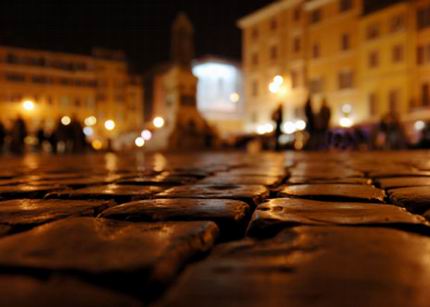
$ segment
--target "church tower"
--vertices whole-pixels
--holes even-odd
[[[181,12],[176,18],[172,26],[171,33],[171,59],[172,63],[188,68],[191,68],[191,63],[194,57],[194,29],[189,19],[185,13]]]

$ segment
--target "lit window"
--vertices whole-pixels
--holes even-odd
[[[353,73],[350,71],[343,71],[338,74],[338,86],[340,90],[345,89],[349,89],[353,87]]]
[[[393,32],[397,32],[402,30],[403,28],[404,30],[404,16],[402,15],[397,15],[392,18],[390,25],[390,31]]]
[[[353,1],[351,0],[340,0],[339,3],[339,10],[340,12],[344,12],[351,9],[353,4]]]
[[[310,23],[314,24],[320,22],[321,18],[321,11],[320,9],[317,9],[313,10],[310,14]]]
[[[345,51],[345,50],[349,50],[350,48],[350,38],[349,34],[344,33],[343,35],[342,33],[341,40],[341,49]]]
[[[393,47],[392,52],[392,60],[394,63],[398,63],[403,61],[404,55],[404,50],[402,45],[397,45]]]
[[[377,51],[373,51],[369,53],[368,60],[368,65],[370,68],[374,68],[378,66],[379,64],[379,53]]]
[[[368,40],[376,39],[380,34],[379,30],[379,26],[376,24],[372,24],[367,27],[366,36]]]

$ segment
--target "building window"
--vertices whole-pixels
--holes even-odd
[[[349,89],[353,87],[353,73],[350,71],[343,71],[338,74],[338,88],[341,90],[345,89]]]
[[[366,34],[366,38],[369,40],[375,39],[379,37],[380,34],[379,27],[377,24],[372,24],[367,27]]]
[[[298,87],[299,85],[299,75],[297,71],[293,70],[291,72],[291,87],[294,89]]]
[[[371,68],[376,68],[379,64],[379,53],[377,51],[373,51],[369,53],[368,60],[368,66]]]
[[[278,23],[276,19],[272,19],[270,23],[270,28],[273,32],[274,31],[278,28]]]
[[[430,26],[430,7],[426,7],[419,9],[417,12],[417,28],[420,30],[426,28]]]
[[[310,23],[313,24],[317,23],[321,21],[321,11],[320,9],[317,9],[313,10],[310,14]]]
[[[345,51],[350,49],[350,38],[349,34],[345,33],[343,35],[342,33],[341,40],[341,50],[343,50]]]
[[[398,90],[391,90],[389,93],[389,111],[392,113],[397,113],[398,111],[398,101],[399,95]]]
[[[339,10],[340,12],[344,12],[350,10],[352,8],[353,2],[352,0],[340,0],[339,3]]]
[[[430,99],[429,84],[427,83],[423,83],[421,87],[421,105],[424,106],[430,106]]]
[[[392,60],[394,63],[398,63],[403,61],[404,55],[404,50],[402,45],[397,45],[392,48]]]
[[[400,31],[404,29],[404,16],[402,15],[398,15],[393,17],[390,23],[390,32],[396,32]]]
[[[377,116],[378,114],[378,98],[376,94],[377,93],[370,93],[369,96],[368,100],[369,102],[369,115],[372,116]]]
[[[26,79],[25,75],[17,73],[6,73],[5,77],[7,81],[16,82],[25,82],[26,80]]]
[[[293,40],[293,51],[297,53],[298,52],[300,52],[301,48],[301,39],[299,37],[295,37]]]
[[[252,95],[253,97],[257,97],[259,93],[259,87],[257,79],[256,81],[255,79],[252,83]]]
[[[313,78],[315,79],[311,79],[309,83],[309,90],[311,94],[317,94],[322,92],[323,90],[323,80],[320,78]]]
[[[318,43],[315,43],[312,48],[312,57],[315,58],[319,58],[320,56],[320,47]]]
[[[420,65],[424,63],[424,48],[423,46],[419,46],[418,48],[417,46],[417,64]]]
[[[276,46],[272,46],[270,49],[270,57],[272,61],[276,61],[276,60],[278,56],[278,48]]]
[[[254,53],[252,56],[252,65],[257,66],[259,63],[259,58],[257,53]]]
[[[258,29],[254,28],[253,30],[252,28],[251,34],[251,38],[255,40],[258,39],[259,35],[259,33]]]
[[[293,17],[294,21],[299,21],[301,17],[301,9],[300,7],[296,7],[293,12]]]

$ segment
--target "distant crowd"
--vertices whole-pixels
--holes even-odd
[[[66,125],[61,122],[60,118],[54,128],[49,130],[45,127],[43,121],[34,134],[30,134],[27,128],[25,121],[21,117],[17,117],[9,129],[5,127],[4,123],[0,121],[0,149],[1,153],[8,152],[15,154],[22,154],[29,148],[34,151],[48,151],[54,153],[61,151],[63,153],[75,153],[82,152],[89,149],[89,147],[84,133],[82,124],[74,117],[71,118],[70,122]]]
[[[315,112],[312,103],[311,99],[307,99],[303,111],[306,123],[306,128],[304,132],[298,132],[304,134],[305,143],[301,149],[310,150],[328,150],[332,149],[345,150],[390,150],[413,149],[430,149],[430,125],[425,125],[420,134],[420,138],[417,143],[411,144],[405,132],[405,128],[401,122],[397,113],[391,112],[387,114],[376,124],[364,126],[356,126],[348,128],[330,128],[331,114],[331,110],[326,99],[323,98],[319,112]],[[282,134],[283,112],[281,104],[272,114],[272,119],[276,124],[274,135],[275,139],[275,149],[278,150],[282,147],[280,143],[280,138]]]

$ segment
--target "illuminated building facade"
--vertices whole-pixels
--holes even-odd
[[[391,1],[389,6],[376,1],[356,0],[279,0],[240,20],[238,24],[243,33],[243,50],[244,90],[247,119],[247,128],[254,131],[270,122],[272,112],[281,102],[284,106],[285,118],[292,121],[303,118],[303,106],[308,95],[313,99],[314,109],[318,111],[321,100],[326,97],[332,110],[332,125],[341,125],[345,123],[362,123],[379,120],[382,116],[391,111],[395,111],[405,119],[428,116],[430,103],[430,0],[402,1]],[[282,78],[280,86],[273,86],[275,75]]]
[[[42,127],[51,130],[55,127],[62,117],[70,118],[74,117],[82,123],[88,123],[92,128],[85,131],[101,141],[141,129],[143,120],[143,89],[141,79],[129,73],[127,62],[122,52],[116,52],[98,49],[93,50],[93,55],[89,56],[7,47],[0,47],[0,119],[7,125],[18,116],[23,116],[30,132]]]
[[[197,105],[200,112],[208,122],[216,127],[218,132],[223,136],[242,132],[244,123],[243,119],[244,111],[242,84],[242,74],[240,66],[237,63],[216,57],[209,56],[193,61],[193,74],[198,78],[197,87]]]

